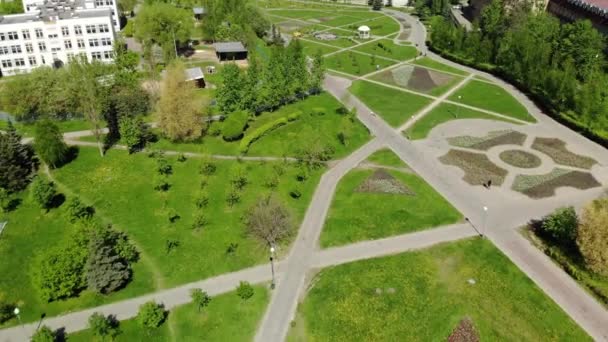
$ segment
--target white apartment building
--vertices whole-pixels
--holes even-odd
[[[117,0],[72,0],[74,5],[76,9],[110,9],[112,14],[112,18],[115,31],[120,31],[120,22],[118,17],[119,13],[117,9]],[[23,7],[24,9],[24,13],[37,13],[40,7],[45,5],[46,0],[22,0]]]
[[[47,2],[38,8],[38,12],[12,15],[0,16],[0,76],[8,76],[28,72],[37,67],[44,65],[58,67],[69,62],[71,58],[77,55],[85,55],[89,61],[96,60],[109,62],[113,60],[113,48],[115,37],[115,33],[110,9],[78,9],[73,2]]]

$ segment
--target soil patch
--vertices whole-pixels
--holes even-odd
[[[438,159],[444,164],[456,166],[465,172],[463,179],[464,181],[473,186],[486,184],[489,180],[495,185],[501,185],[508,173],[506,170],[501,168],[490,161],[485,154],[484,154],[452,149],[448,153]]]
[[[438,87],[446,84],[454,79],[451,75],[444,74],[427,69],[406,64],[380,73],[374,76],[373,79],[393,85],[421,92],[428,93]]]
[[[555,189],[562,187],[572,187],[581,190],[585,190],[601,186],[601,183],[598,182],[593,175],[587,172],[568,170],[556,168],[549,173],[544,175],[518,175],[515,179],[512,189],[522,193],[531,198],[537,199],[549,197],[555,195]]]
[[[475,328],[471,319],[467,317],[460,321],[458,325],[450,335],[448,338],[448,342],[479,342],[480,338]]]
[[[400,40],[408,40],[411,34],[411,30],[409,29],[404,29],[399,35],[397,39]]]
[[[507,150],[500,153],[499,158],[504,162],[510,165],[520,168],[534,168],[539,167],[542,163],[541,159],[537,156],[525,151],[517,150]]]
[[[590,168],[598,162],[590,157],[577,154],[568,150],[564,141],[554,138],[545,138],[537,137],[533,143],[532,148],[547,155],[556,163],[562,165],[586,169],[592,169]]]
[[[437,86],[430,74],[430,70],[426,69],[415,67],[407,86],[419,91],[427,92],[431,90]]]
[[[485,137],[463,136],[453,137],[447,139],[449,144],[453,146],[468,148],[479,150],[486,151],[493,147],[503,145],[517,145],[522,146],[527,136],[525,134],[511,130],[502,130],[500,131],[495,131],[489,132]]]
[[[385,170],[381,169],[377,170],[360,184],[355,190],[356,192],[369,193],[375,193],[394,194],[415,196],[415,193]]]

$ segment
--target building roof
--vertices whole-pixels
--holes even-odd
[[[608,16],[608,0],[568,0],[568,2],[596,14],[606,17]]]
[[[221,53],[232,53],[243,52],[247,52],[247,50],[243,45],[241,42],[223,42],[221,43],[215,43],[214,46],[216,52]]]
[[[204,75],[202,70],[199,66],[194,68],[190,68],[185,70],[186,77],[186,81],[191,81],[195,80],[204,79]]]
[[[37,6],[37,13],[31,13],[10,15],[0,16],[0,24],[11,24],[41,21],[48,22],[59,20],[82,18],[89,18],[110,16],[112,11],[108,8],[100,9],[96,8],[92,9],[85,9],[83,1],[63,0],[47,0],[41,5]]]
[[[358,29],[358,31],[362,31],[365,32],[370,31],[370,28],[368,26],[364,25],[362,27],[361,25]]]
[[[205,8],[203,7],[193,7],[193,11],[195,15],[201,15],[206,13]]]

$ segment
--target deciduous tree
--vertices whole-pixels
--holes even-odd
[[[293,233],[293,221],[292,214],[279,199],[274,196],[267,196],[259,199],[255,205],[249,210],[246,216],[246,222],[248,230],[251,234],[267,243],[268,245],[273,246],[281,241]]]
[[[35,203],[37,203],[42,209],[46,209],[47,211],[51,208],[54,199],[56,195],[56,189],[55,184],[51,181],[46,180],[41,177],[37,177],[33,182],[31,186],[31,196]]]
[[[48,120],[42,120],[37,123],[36,126],[34,138],[34,148],[37,154],[40,158],[42,160],[52,168],[62,164],[67,159],[68,148],[63,139],[63,136],[57,125]]]
[[[119,326],[119,322],[112,316],[105,316],[101,313],[95,312],[89,317],[88,322],[89,329],[93,332],[93,335],[98,337],[102,342],[108,337],[112,340],[120,334]]]
[[[594,272],[607,277],[608,273],[608,199],[597,199],[585,207],[581,216],[578,232],[577,243],[579,249],[585,260],[587,267]]]
[[[191,297],[199,312],[203,309],[208,306],[211,301],[211,297],[205,292],[200,289],[192,289],[191,292]]]
[[[153,329],[159,327],[164,321],[166,317],[166,312],[163,306],[154,302],[148,302],[140,306],[138,315],[137,316],[137,321],[141,327],[147,330]]]

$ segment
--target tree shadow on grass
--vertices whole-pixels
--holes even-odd
[[[66,198],[64,194],[56,194],[51,201],[50,206],[49,204],[49,209],[54,209],[58,208],[65,202]]]

